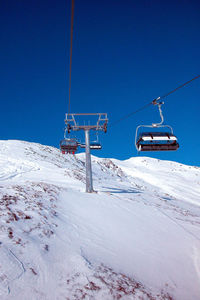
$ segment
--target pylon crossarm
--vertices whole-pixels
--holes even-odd
[[[105,132],[106,132],[105,128],[107,128],[108,119],[107,117],[107,113],[72,113],[70,114],[66,114],[66,116],[65,123],[69,129],[74,131],[83,130],[101,130]],[[89,125],[83,124],[79,124],[76,119],[77,116],[86,116],[88,117],[93,116],[97,116],[98,118],[94,125],[88,124]]]

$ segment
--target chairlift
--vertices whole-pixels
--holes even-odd
[[[94,150],[98,150],[102,149],[102,147],[100,143],[95,142],[91,142],[90,145],[90,149]],[[85,143],[81,143],[83,144],[79,144],[80,148],[85,148],[86,147]]]
[[[102,148],[102,147],[100,143],[96,142],[91,142],[90,145],[90,149],[97,150],[103,149]]]
[[[77,151],[79,143],[78,145],[78,143],[76,138],[66,138],[66,130],[67,130],[69,129],[65,129],[64,138],[64,139],[60,141],[60,149],[62,153],[63,154],[67,153],[68,154],[75,154],[76,150]]]
[[[98,131],[96,131],[96,140],[90,143],[90,149],[97,150],[101,150],[102,148],[101,143],[100,145],[99,140]]]
[[[93,150],[98,150],[102,149],[102,146],[99,142],[98,136],[98,132],[96,130],[96,140],[91,142],[90,143],[90,149]],[[80,146],[80,148],[85,148],[85,146],[86,148],[85,143],[81,144],[79,144]]]
[[[162,122],[150,125],[140,125],[136,128],[135,143],[135,144],[137,151],[174,151],[178,149],[179,145],[177,141],[177,137],[173,134],[173,130],[171,126],[167,125],[163,125],[164,120],[161,108],[161,105],[165,103],[162,102],[156,103],[159,98],[154,101],[154,105],[158,105],[161,121]],[[138,136],[138,132],[140,128],[158,128],[167,129],[167,131],[159,131],[141,132]]]

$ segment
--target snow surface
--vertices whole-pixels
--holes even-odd
[[[144,157],[137,157],[122,161],[114,159],[103,159],[92,156],[93,177],[96,193],[85,194],[85,154],[63,156],[58,149],[40,144],[10,140],[0,142],[0,206],[0,299],[54,300],[71,299],[165,299],[196,300],[200,298],[200,168]]]

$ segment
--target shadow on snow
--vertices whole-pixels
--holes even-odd
[[[104,190],[104,192],[115,193],[143,193],[139,190],[130,188],[126,189],[115,188],[111,187],[113,188],[106,187],[102,187],[107,189],[109,190]]]

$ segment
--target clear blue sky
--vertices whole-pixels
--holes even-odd
[[[144,105],[157,97],[166,93],[182,83],[192,78],[200,73],[200,41],[199,37],[200,27],[200,2],[192,0],[157,1],[111,0],[107,1],[75,0],[74,30],[72,74],[71,112],[107,112],[110,123],[122,116]],[[1,139],[18,139],[37,142],[58,147],[59,141],[63,136],[64,117],[67,110],[69,55],[70,27],[70,0],[20,0],[0,1],[0,80],[1,86],[0,90],[1,104],[0,117]],[[180,143],[180,148],[177,152],[163,153],[144,153],[144,155],[200,166],[199,156],[200,152],[199,130],[200,118],[200,78],[188,86],[178,91],[166,99],[163,109],[166,123],[172,125]],[[103,147],[102,151],[92,151],[94,155],[124,159],[137,155],[134,145],[135,128],[139,124],[146,124],[159,121],[159,116],[157,110],[152,106],[110,129],[106,135],[102,133],[100,137]]]

